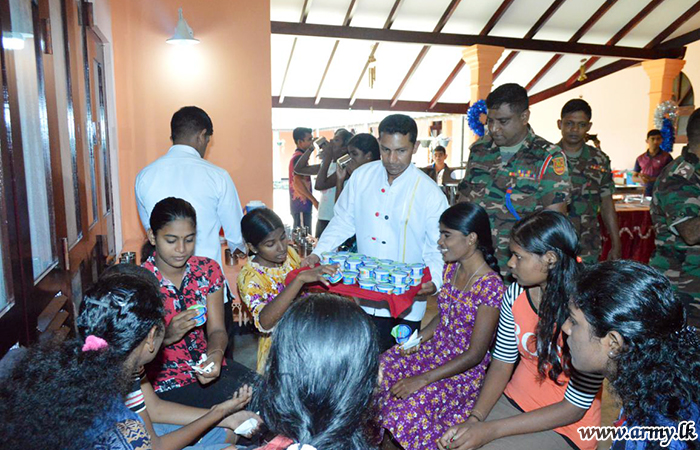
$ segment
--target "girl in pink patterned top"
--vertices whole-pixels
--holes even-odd
[[[203,257],[194,256],[196,232],[196,213],[192,205],[184,200],[171,197],[157,202],[151,214],[147,243],[141,253],[147,259],[142,266],[155,274],[161,288],[161,295],[165,308],[166,329],[162,348],[154,361],[147,367],[148,377],[160,397],[171,401],[205,408],[222,401],[238,388],[243,381],[252,382],[250,371],[237,364],[234,371],[226,365],[224,354],[228,341],[224,320],[223,284],[224,278],[220,267],[216,261]],[[206,306],[206,323],[199,327],[194,319],[200,311],[187,309],[195,305]],[[199,373],[192,368],[198,364],[206,353],[206,358],[200,365],[205,367],[212,363],[211,371]]]
[[[439,313],[419,334],[422,338],[421,344],[405,352],[397,345],[381,356],[381,365],[383,377],[375,404],[379,412],[376,421],[377,428],[383,435],[383,448],[395,448],[397,443],[405,449],[435,449],[437,441],[450,426],[466,420],[480,391],[490,357],[488,350],[498,321],[500,304],[504,289],[493,250],[488,216],[481,206],[468,203],[460,203],[446,210],[440,218],[440,238],[438,243],[447,263],[443,274],[444,284],[437,296]]]

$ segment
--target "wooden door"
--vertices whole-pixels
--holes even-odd
[[[73,312],[83,293],[98,277],[114,249],[114,227],[109,172],[104,164],[107,118],[99,109],[105,110],[104,77],[98,83],[94,78],[103,68],[92,70],[88,67],[91,60],[89,31],[86,27],[85,4],[74,0],[0,0],[0,23],[2,27],[2,71],[4,118],[0,127],[2,150],[0,161],[0,274],[0,326],[4,328],[0,338],[0,356],[10,345],[31,343],[41,333],[49,331],[65,335],[71,332]],[[102,96],[95,109],[94,96]]]

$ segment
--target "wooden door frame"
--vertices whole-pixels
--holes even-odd
[[[3,333],[0,339],[0,351],[4,351],[16,342],[25,345],[34,340],[37,334],[37,320],[40,313],[64,286],[65,279],[60,269],[60,262],[47,270],[45,275],[35,283],[32,262],[29,209],[21,205],[28,205],[27,183],[24,176],[25,170],[17,84],[18,75],[6,52],[11,50],[6,50],[2,54],[4,107],[9,107],[11,129],[7,130],[7,124],[3,119],[2,128],[2,143],[6,150],[3,154],[3,179],[5,183],[6,207],[9,229],[12,290],[14,291],[15,306],[0,317],[0,324],[5,330],[17,327],[11,321],[21,319],[22,325],[17,334]],[[35,32],[34,44],[39,72],[45,87],[46,80],[41,49],[40,17],[33,14],[32,19]],[[3,33],[10,31],[12,27],[9,0],[1,0],[0,5],[0,26]],[[52,176],[50,185],[52,201],[55,205]],[[39,0],[31,0],[38,10]],[[55,227],[56,218],[54,209],[53,214]],[[57,246],[55,240],[51,245]]]

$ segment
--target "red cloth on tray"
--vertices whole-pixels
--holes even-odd
[[[350,285],[346,285],[341,282],[330,286],[330,288],[319,282],[305,285],[308,290],[314,290],[326,292],[330,292],[377,302],[388,302],[390,311],[392,317],[396,318],[413,304],[414,299],[422,285],[412,286],[406,293],[401,295],[387,294],[367,290],[360,288],[358,284]],[[300,272],[310,269],[306,267],[294,270],[289,273],[284,281],[287,286]],[[425,267],[421,284],[429,282],[432,280],[429,268]]]

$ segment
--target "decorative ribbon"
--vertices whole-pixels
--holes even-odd
[[[506,192],[505,199],[505,205],[509,212],[514,216],[516,220],[520,220],[520,217],[513,205],[511,200],[512,190],[511,188],[508,188]]]

